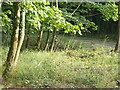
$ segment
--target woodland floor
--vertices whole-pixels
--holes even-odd
[[[70,56],[66,54],[67,52],[62,52],[64,53],[59,52],[53,53],[47,52],[41,53],[43,52],[32,51],[34,52],[26,51],[22,52],[20,56],[20,61],[18,66],[18,70],[23,71],[20,65],[24,65],[24,67],[28,68],[29,71],[29,67],[27,67],[27,64],[29,65],[30,64],[31,66],[30,60],[37,61],[33,63],[32,62],[33,66],[38,62],[40,62],[39,59],[41,58],[42,62],[44,62],[45,62],[45,64],[43,63],[43,67],[44,65],[48,66],[44,68],[52,70],[55,67],[51,67],[50,69],[49,65],[51,65],[51,59],[52,61],[52,66],[54,66],[53,64],[55,63],[59,64],[59,62],[62,63],[62,64],[60,64],[60,67],[56,67],[64,74],[62,75],[59,77],[63,78],[64,76],[63,75],[67,73],[68,77],[70,72],[68,73],[69,70],[72,70],[71,67],[72,66],[68,64],[71,63],[67,58],[70,58],[68,59],[73,60],[72,63],[76,65],[73,65],[73,68],[78,68],[77,66],[81,65],[81,63],[83,63],[81,67],[86,66],[90,66],[90,69],[86,69],[86,73],[81,73],[82,72],[84,71],[80,70],[82,71],[76,70],[78,71],[73,71],[75,73],[73,73],[71,71],[71,79],[72,78],[77,80],[77,78],[74,78],[72,75],[72,74],[77,73],[79,73],[81,74],[81,78],[82,77],[85,75],[89,75],[85,77],[84,78],[86,79],[85,81],[84,79],[83,82],[85,82],[85,85],[87,85],[86,82],[86,81],[87,80],[89,80],[89,78],[94,78],[91,80],[95,79],[96,83],[98,82],[97,80],[101,79],[105,79],[106,77],[106,81],[104,82],[107,85],[106,82],[107,81],[108,81],[107,83],[111,83],[106,86],[105,87],[109,87],[115,83],[117,82],[113,81],[112,83],[109,82],[109,80],[114,74],[113,78],[117,78],[116,77],[115,71],[117,73],[116,67],[117,69],[117,63],[116,65],[117,59],[116,61],[117,56],[115,56],[113,52],[113,54],[108,54],[108,52],[104,50],[103,51],[103,53],[100,52],[102,52],[101,50],[103,49],[98,49],[96,52],[96,54],[102,54],[97,56],[96,56],[94,51],[88,52],[85,50],[86,51],[73,51],[75,50],[68,51],[74,55]],[[91,49],[90,45],[96,46],[97,47],[102,46],[106,48],[110,48],[114,49],[115,46],[115,42],[111,41],[103,40],[92,39],[81,37],[77,37],[71,40],[73,41],[83,43],[84,46],[84,44],[87,45],[87,43],[89,47],[85,46],[88,48],[90,47]],[[26,83],[25,78],[21,76],[23,75],[19,73],[18,76],[21,79],[17,81],[18,80],[14,78],[10,79],[13,80],[19,83],[21,83],[20,80],[24,80],[25,84]],[[92,69],[94,69],[99,72],[103,73],[104,77],[98,75],[97,78],[94,71],[93,73],[91,70],[95,71]],[[84,55],[83,56],[87,54],[88,54],[88,57],[89,58],[78,58],[81,54],[83,52]],[[92,72],[97,79],[96,79],[90,75],[89,76],[90,72]],[[103,64],[101,64],[101,58],[105,59]],[[91,81],[87,81],[88,85],[90,85],[92,87]],[[24,70],[24,73],[27,73],[32,74],[32,73],[27,71],[27,68],[25,72]],[[64,67],[68,69],[68,71],[63,70],[62,71],[63,67]],[[2,78],[1,72],[0,75],[0,84],[2,81],[1,76]],[[98,86],[95,87],[99,87],[103,84],[102,83],[98,83]],[[90,59],[89,57],[91,54],[95,55],[91,58]],[[21,61],[25,59],[26,61],[24,62],[28,63],[26,64]],[[64,85],[60,87],[65,87],[67,86],[65,82],[65,85],[61,84],[62,85]],[[106,75],[105,70],[108,74],[107,78]],[[55,76],[57,71],[59,74],[58,69],[55,73]],[[103,68],[97,68],[99,67],[98,66],[103,67]],[[0,89],[2,87],[4,87],[0,85]],[[47,64],[45,61],[45,60],[47,60]],[[51,57],[50,61],[49,58],[49,57]],[[1,64],[0,62],[0,66],[2,66]],[[47,73],[45,72],[43,71],[43,73]],[[48,83],[52,83],[51,81]],[[60,83],[58,83],[58,87],[59,85]],[[84,87],[88,87],[88,86],[84,86]],[[64,59],[61,61],[59,60]],[[2,56],[6,56],[4,55],[2,55]],[[39,67],[38,70],[40,70]],[[52,74],[52,72],[49,73]],[[50,79],[48,78],[47,78],[48,80]],[[72,79],[71,82],[73,82]],[[77,83],[77,82],[78,81],[74,82]],[[104,87],[104,83],[103,85],[103,87]],[[29,80],[31,77],[28,79]],[[51,77],[50,80],[52,79]],[[5,52],[7,52],[6,50]],[[76,54],[77,56],[75,56]],[[42,57],[40,57],[41,55]],[[95,63],[94,61],[95,59]],[[111,64],[112,62],[112,66]],[[97,63],[98,65],[97,67]],[[92,68],[91,66],[92,64]],[[102,66],[106,66],[104,67]],[[42,66],[41,68],[43,68]],[[37,73],[36,71],[35,73]],[[82,82],[81,80],[81,84]],[[56,87],[55,85],[54,87]],[[1,55],[0,56],[1,58]],[[112,55],[114,56],[111,56]],[[55,59],[56,58],[58,59]],[[92,59],[94,60],[91,60]],[[32,69],[32,66],[31,67]],[[34,71],[34,68],[33,69]],[[109,70],[110,69],[112,70]],[[27,77],[27,74],[26,75]],[[28,76],[29,78],[29,75]],[[79,79],[79,76],[78,77]],[[44,79],[43,80],[44,82]],[[45,80],[46,82],[46,79]],[[14,83],[13,84],[14,86]],[[36,85],[35,86],[36,88]],[[63,66],[62,65],[63,64]]]

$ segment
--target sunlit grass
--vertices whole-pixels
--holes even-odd
[[[96,48],[89,46],[92,47],[88,49],[82,48],[83,49],[68,50],[70,49],[54,52],[48,52],[29,50],[23,50],[20,55],[17,66],[11,74],[11,75],[8,80],[5,84],[10,87],[38,87],[54,87],[63,88],[68,87],[73,88],[77,87],[82,88],[94,88],[92,87],[99,88],[114,88],[117,86],[117,82],[116,81],[118,78],[118,54],[110,51],[112,49],[105,49],[101,47],[94,47]],[[7,54],[8,48],[2,47],[3,51],[3,62],[5,59]]]
[[[25,40],[24,42],[19,59],[17,65],[17,66],[11,73],[11,75],[7,81],[5,81],[4,86],[7,87],[31,87],[35,88],[42,87],[49,87],[56,88],[54,87],[61,88],[77,88],[75,87],[82,88],[113,88],[118,87],[116,80],[118,80],[118,54],[113,52],[112,48],[104,48],[100,46],[96,45],[92,45],[89,43],[83,43],[78,41],[74,41],[74,37],[70,36],[65,36],[62,41],[60,45],[58,50],[54,52],[44,51],[39,51],[35,49],[36,47],[37,35],[31,35],[30,44],[29,50],[25,48]],[[2,65],[6,59],[8,51],[8,47],[0,47],[2,51]],[[42,41],[42,48],[44,48],[46,37],[46,32],[43,37],[44,37]],[[57,38],[58,42],[61,37],[61,35],[57,35],[59,36]],[[0,70],[4,69],[4,65],[2,69],[1,67]]]

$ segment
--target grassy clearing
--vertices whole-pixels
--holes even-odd
[[[73,50],[68,49],[63,51],[51,52],[36,51],[30,50],[24,50],[21,52],[19,60],[17,66],[11,74],[11,75],[7,81],[3,84],[7,87],[32,87],[36,88],[41,87],[50,87],[65,88],[69,87],[70,88],[77,88],[75,87],[84,88],[113,88],[117,87],[117,83],[116,80],[118,80],[118,54],[114,53],[115,52],[110,52],[111,49],[105,49],[101,47],[96,47],[88,46],[92,48],[87,49],[85,48]],[[1,47],[3,52],[2,53],[2,58],[4,64],[4,62],[7,54],[8,48],[4,47]]]
[[[17,66],[11,73],[11,75],[7,81],[5,81],[4,86],[7,87],[29,87],[36,88],[43,87],[47,87],[56,88],[54,87],[61,88],[77,88],[75,87],[82,88],[114,88],[118,86],[116,80],[118,80],[118,54],[113,52],[112,53],[112,48],[107,48],[107,49],[100,46],[93,45],[79,42],[77,41],[72,41],[73,37],[65,36],[62,41],[58,51],[54,52],[45,51],[41,51],[35,50],[36,46],[37,39],[37,35],[31,35],[30,44],[29,50],[25,48],[25,40],[21,51]],[[2,47],[4,46],[0,47],[0,50],[2,50],[2,64],[3,66],[6,59],[8,50],[8,47]],[[46,34],[44,34],[42,42],[42,47],[44,47],[45,42],[46,38]],[[57,38],[58,41],[61,37],[60,34]],[[4,65],[3,68],[0,67],[0,71],[4,70]]]

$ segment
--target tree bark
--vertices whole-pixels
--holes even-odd
[[[29,47],[30,35],[31,24],[30,26],[29,24],[29,29],[27,33],[26,42],[26,46],[25,44],[26,48],[30,48]]]
[[[50,35],[50,31],[48,30],[46,42],[44,50],[47,50],[48,48]]]
[[[53,36],[51,44],[50,51],[53,51],[55,43],[56,37],[56,30],[53,31]]]
[[[15,60],[14,66],[16,66],[20,52],[21,47],[23,43],[25,34],[25,13],[26,15],[24,7],[22,11],[22,15],[21,20],[22,18],[21,25],[21,29],[18,43],[17,50],[15,57],[15,59],[14,62]],[[24,2],[23,3],[24,5]]]
[[[118,33],[117,42],[115,48],[115,52],[120,52],[120,2],[119,0],[119,4],[118,8],[119,6],[118,11]]]
[[[37,48],[40,49],[41,48],[41,44],[43,32],[43,30],[41,30],[40,32],[39,30],[38,37],[37,44]]]
[[[19,21],[20,15],[19,6],[19,2],[14,2],[13,5],[14,12],[13,27],[13,31],[11,41],[11,45],[9,50],[7,59],[5,65],[6,63],[6,66],[3,72],[3,79],[6,80],[7,78],[7,77],[12,69],[15,63],[15,57],[17,50],[18,43],[19,29]]]

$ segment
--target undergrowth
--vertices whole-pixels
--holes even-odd
[[[74,41],[74,37],[67,36],[63,37],[62,41],[58,49],[54,52],[38,50],[36,49],[37,35],[31,35],[30,40],[30,45],[28,49],[25,49],[25,40],[22,47],[19,59],[16,68],[12,71],[10,76],[9,76],[7,81],[4,81],[4,87],[18,87],[23,88],[21,87],[34,88],[40,88],[38,87],[49,88],[114,88],[118,87],[118,82],[117,84],[118,76],[118,54],[113,52],[112,48],[105,48],[97,45],[93,45],[89,43],[84,43],[76,41]],[[4,70],[4,63],[7,57],[9,43],[5,44],[2,44],[6,46],[1,46],[0,49],[2,52],[2,63],[0,69],[1,73]],[[46,33],[45,33],[42,40],[42,48],[44,48],[45,44],[46,37]],[[62,35],[58,35],[57,40],[59,41]],[[50,34],[50,42],[51,40],[52,34],[51,36]]]
[[[11,73],[11,76],[9,76],[8,80],[4,82],[4,86],[7,87],[26,87],[37,88],[41,87],[62,88],[113,88],[118,87],[117,84],[116,80],[118,80],[118,54],[111,51],[111,49],[106,49],[102,47],[97,47],[91,46],[88,48],[73,49],[69,49],[53,52],[46,51],[30,50],[22,50],[22,51],[19,58],[17,66]],[[3,64],[6,59],[8,48],[4,47],[0,47],[2,48],[2,56]]]

